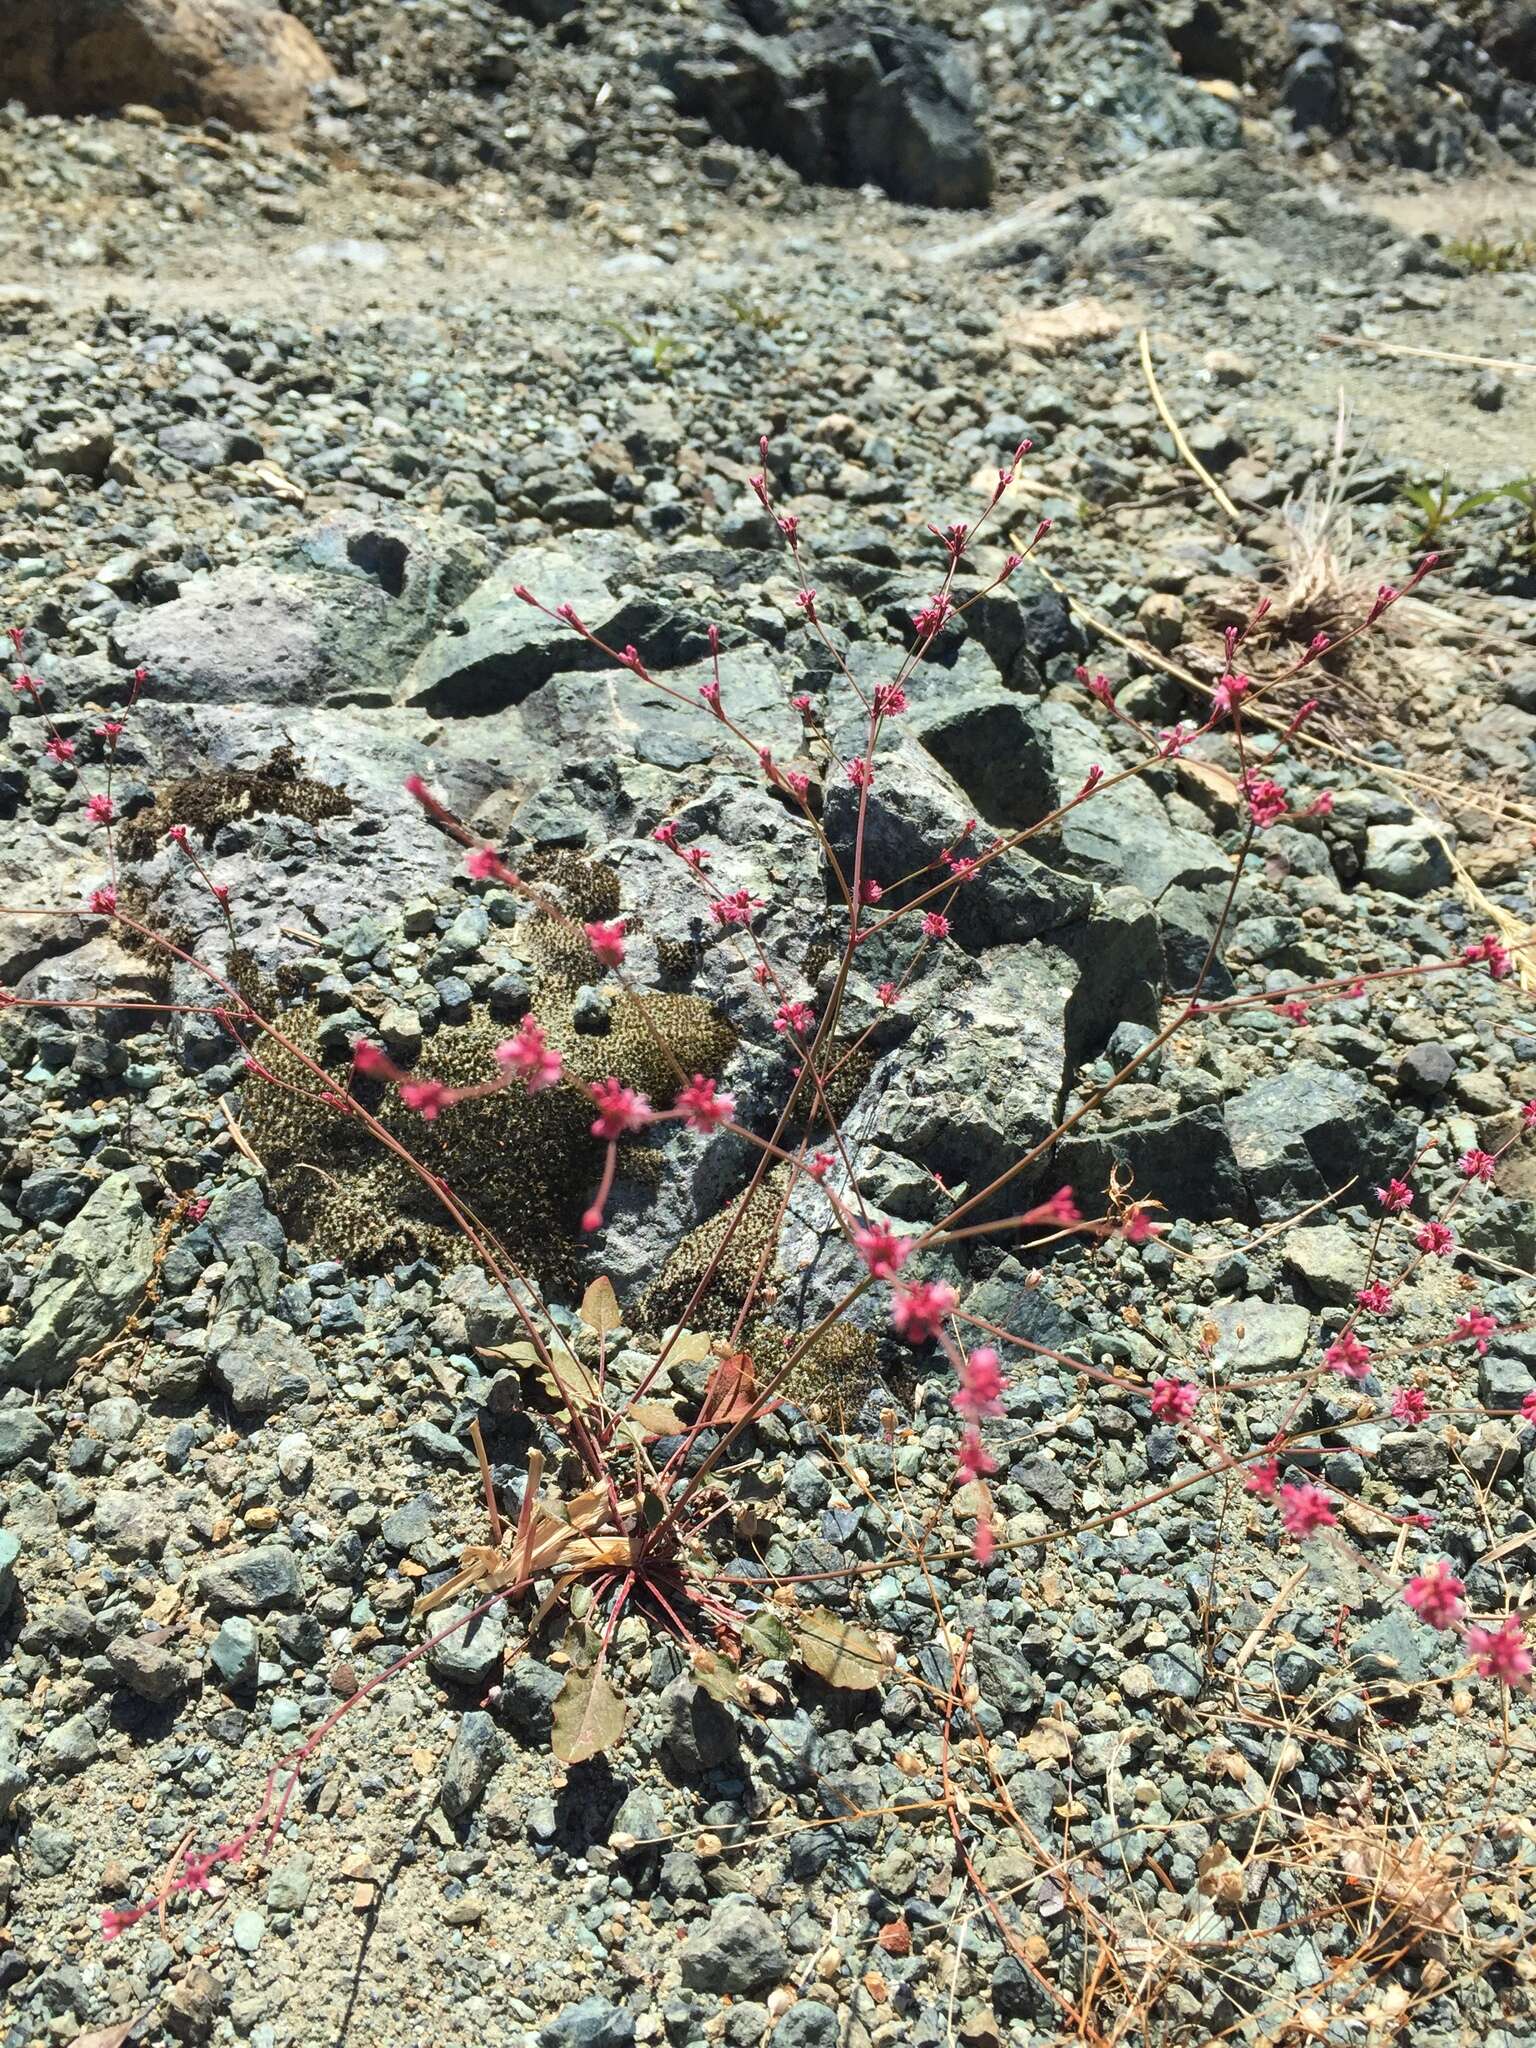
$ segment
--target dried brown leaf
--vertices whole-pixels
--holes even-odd
[[[886,1675],[887,1659],[877,1644],[859,1629],[822,1607],[797,1618],[795,1625],[798,1657],[805,1666],[834,1688],[859,1691],[877,1687]]]
[[[555,1759],[568,1766],[579,1764],[612,1747],[623,1735],[626,1717],[624,1704],[601,1671],[595,1668],[585,1672],[569,1672],[553,1704],[551,1746]]]

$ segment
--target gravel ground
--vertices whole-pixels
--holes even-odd
[[[206,985],[74,920],[0,919],[0,1032],[0,2042],[507,2043],[510,2048],[1302,2040],[1520,2043],[1532,2038],[1529,1717],[1389,1590],[1443,1554],[1481,1616],[1529,1602],[1536,1482],[1533,1146],[1466,1191],[1459,1160],[1512,1139],[1536,1081],[1532,977],[1436,973],[1282,1016],[1272,1004],[1196,1020],[1060,1143],[1037,1183],[1096,1205],[1116,1173],[1167,1208],[1162,1237],[946,1252],[965,1311],[1032,1340],[989,1431],[998,1555],[978,1564],[943,1357],[894,1343],[879,1312],[743,1444],[711,1555],[764,1638],[742,1686],[638,1613],[613,1638],[625,1737],[590,1762],[558,1763],[550,1723],[575,1642],[498,1609],[372,1694],[317,1748],[276,1836],[109,1943],[100,1928],[257,1811],[270,1770],[430,1627],[411,1611],[488,1532],[471,1422],[511,1507],[531,1453],[568,1451],[505,1300],[411,1190],[251,1074],[214,1019],[70,1004],[204,1002]],[[574,906],[612,886],[679,1047],[761,1114],[789,1074],[770,1004],[649,836],[667,818],[768,904],[759,935],[811,998],[824,991],[826,892],[800,833],[702,712],[606,677],[510,590],[568,602],[691,697],[718,622],[729,702],[785,763],[806,746],[785,683],[842,716],[750,476],[765,431],[775,496],[802,518],[821,613],[858,675],[880,676],[938,576],[928,524],[968,518],[1024,433],[1017,535],[1051,518],[1049,545],[915,674],[874,827],[891,865],[964,824],[1007,831],[1132,755],[1079,684],[1084,661],[1154,727],[1201,715],[1227,625],[1272,598],[1255,668],[1354,617],[1422,551],[1403,486],[1449,478],[1455,499],[1529,472],[1536,376],[1387,353],[1381,344],[1536,360],[1536,272],[1474,269],[1466,243],[1512,244],[1529,203],[1516,66],[1496,93],[1455,37],[1494,33],[1471,8],[1394,37],[1375,8],[1339,9],[1353,51],[1244,17],[1240,65],[1199,10],[988,9],[964,42],[995,185],[985,216],[805,180],[666,88],[661,23],[599,7],[553,20],[448,0],[430,9],[300,7],[342,79],[295,138],[8,112],[0,126],[0,607],[43,694],[0,707],[0,894],[11,905],[78,904],[105,874],[81,801],[101,780],[100,717],[148,667],[113,779],[133,905],[220,968],[247,974],[338,1076],[360,1031],[421,1072],[457,1079],[533,1004],[575,1072],[645,1077],[649,1051],[614,984],[575,972],[531,914],[399,802],[411,771]],[[1297,810],[1329,789],[1332,812],[1273,826],[1238,884],[1208,995],[1450,962],[1492,928],[1530,930],[1536,791],[1536,571],[1520,504],[1498,497],[1444,524],[1442,568],[1361,647],[1312,671],[1320,708],[1283,770]],[[908,1229],[1035,1143],[1136,1052],[1201,965],[1242,838],[1219,740],[1120,789],[971,899],[860,1081],[844,1129],[869,1200]],[[603,1354],[621,1385],[646,1372],[699,1239],[745,1176],[731,1144],[680,1133],[626,1164],[597,1250],[574,1227],[599,1162],[559,1116],[508,1123],[495,1103],[443,1142],[585,1359],[582,1287],[607,1271],[623,1311]],[[1303,1543],[1131,1386],[1168,1372],[1207,1387],[1200,1421],[1240,1457],[1297,1428],[1290,1475],[1326,1485],[1342,1526]],[[1458,1246],[1399,1287],[1366,1381],[1300,1384],[1372,1278],[1454,1199]],[[775,1327],[809,1328],[848,1275],[826,1213],[800,1199],[772,1238]],[[812,1605],[857,1628],[875,1665],[827,1675],[771,1630]],[[163,834],[175,822],[233,898],[229,932]],[[1342,97],[1333,132],[1291,118],[1319,80],[1322,53]],[[1181,459],[1142,365],[1142,329],[1165,404],[1231,509]],[[661,1391],[695,1413],[706,1370],[695,1357]],[[1416,1206],[1384,1223],[1374,1189],[1401,1174]],[[1485,1348],[1447,1335],[1470,1307],[1494,1318]],[[77,757],[51,759],[39,700]]]

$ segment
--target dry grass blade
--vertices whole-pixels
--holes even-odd
[[[1466,1917],[1460,1901],[1461,1875],[1458,1863],[1444,1849],[1436,1850],[1419,1835],[1403,1843],[1393,1843],[1385,1831],[1341,1824],[1320,1815],[1306,1821],[1302,1839],[1321,1867],[1334,1869],[1355,1888],[1369,1893],[1369,1901],[1422,1937],[1458,1937],[1466,1931]]]

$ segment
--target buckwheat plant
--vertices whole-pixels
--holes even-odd
[[[478,1082],[459,1087],[413,1073],[364,1036],[342,1078],[307,1053],[245,992],[232,968],[196,959],[122,903],[113,776],[143,671],[96,729],[102,757],[83,815],[101,836],[103,877],[82,909],[12,909],[12,915],[88,918],[198,972],[208,991],[206,1011],[243,1048],[251,1071],[361,1125],[419,1178],[514,1309],[533,1359],[559,1391],[571,1469],[563,1495],[541,1495],[542,1464],[532,1458],[513,1527],[478,1555],[479,1613],[553,1580],[528,1635],[581,1588],[587,1658],[571,1675],[563,1756],[575,1762],[614,1741],[623,1718],[603,1673],[620,1616],[639,1611],[680,1637],[703,1668],[735,1675],[754,1652],[775,1653],[760,1627],[763,1581],[744,1592],[715,1573],[708,1544],[731,1504],[731,1452],[787,1391],[819,1342],[871,1299],[919,1371],[944,1376],[954,1417],[952,1476],[977,1569],[1035,1543],[1001,1526],[987,1484],[998,1471],[993,1432],[1019,1363],[1047,1359],[1147,1424],[1178,1432],[1191,1469],[1118,1513],[1129,1514],[1214,1480],[1230,1480],[1271,1523],[1276,1544],[1322,1541],[1346,1548],[1358,1572],[1430,1629],[1458,1636],[1468,1672],[1509,1692],[1528,1683],[1533,1661],[1519,1613],[1473,1614],[1463,1580],[1431,1542],[1427,1515],[1384,1516],[1398,1536],[1389,1564],[1352,1536],[1345,1502],[1317,1472],[1319,1443],[1383,1418],[1421,1429],[1435,1417],[1438,1360],[1485,1350],[1496,1323],[1473,1301],[1429,1344],[1393,1341],[1396,1301],[1423,1263],[1456,1257],[1458,1221],[1536,1124],[1536,1103],[1526,1103],[1505,1146],[1466,1151],[1453,1197],[1427,1212],[1411,1157],[1375,1196],[1377,1218],[1354,1307],[1323,1349],[1293,1376],[1278,1424],[1248,1426],[1277,1385],[1219,1377],[1213,1337],[1149,1375],[1072,1357],[968,1312],[954,1284],[922,1274],[934,1254],[984,1238],[1032,1252],[1142,1244],[1166,1232],[1155,1190],[1061,1188],[1037,1195],[1058,1140],[1088,1121],[1174,1037],[1259,1007],[1304,1031],[1320,1006],[1369,999],[1416,977],[1511,971],[1511,952],[1492,934],[1450,960],[1206,997],[1240,877],[1277,823],[1326,814],[1329,795],[1294,806],[1282,762],[1317,706],[1297,690],[1320,657],[1371,631],[1434,566],[1428,555],[1331,646],[1325,635],[1269,676],[1244,671],[1243,647],[1266,607],[1226,632],[1205,718],[1154,731],[1125,711],[1106,675],[1079,670],[1080,685],[1135,751],[1127,766],[1090,768],[1079,787],[1032,825],[991,835],[970,824],[909,875],[876,873],[868,825],[914,674],[974,605],[1012,579],[1050,533],[1045,519],[979,583],[968,566],[1005,522],[1004,501],[1030,443],[1021,443],[974,524],[934,525],[935,583],[885,681],[861,683],[822,615],[798,517],[775,501],[765,438],[751,488],[775,522],[799,583],[798,611],[858,722],[859,744],[842,754],[810,695],[793,695],[810,767],[783,765],[735,713],[720,631],[709,628],[710,674],[695,699],[647,668],[643,649],[607,645],[570,605],[520,587],[517,594],[627,676],[724,729],[814,845],[843,933],[824,996],[816,998],[760,935],[768,904],[728,879],[729,862],[664,820],[652,837],[684,872],[718,945],[729,948],[760,991],[765,1025],[793,1054],[782,1100],[749,1102],[679,1065],[658,1023],[649,1026],[676,1075],[669,1101],[654,1101],[616,1077],[573,1080],[538,1014],[525,1015]],[[1220,780],[1241,827],[1222,916],[1191,990],[1169,1001],[1153,1037],[1043,1138],[925,1227],[901,1230],[866,1204],[837,1109],[844,1071],[870,1049],[875,1026],[844,1028],[849,982],[879,940],[879,1009],[922,1009],[926,968],[952,938],[956,905],[994,869],[1120,784],[1189,755]],[[603,1162],[581,1220],[597,1256],[624,1144],[670,1124],[740,1140],[753,1164],[691,1295],[633,1388],[576,1368],[546,1302],[475,1209],[476,1191],[431,1172],[364,1102],[359,1080],[391,1090],[416,1118],[449,1131],[462,1105],[500,1091],[578,1090]],[[760,1377],[743,1344],[772,1279],[765,1253],[728,1330],[717,1332],[709,1384],[699,1410],[670,1431],[654,1424],[650,1392],[704,1304],[755,1201],[769,1199],[780,1222],[796,1189],[818,1187],[859,1275]],[[553,924],[649,1018],[648,996],[629,971],[630,917],[571,918],[557,896],[468,829],[418,775],[405,787],[472,881],[508,891]],[[109,1938],[237,1859],[280,1827],[307,1760],[345,1714],[468,1620],[460,1618],[380,1672],[274,1768],[258,1813],[232,1838],[186,1858],[153,1899],[103,1916]],[[837,848],[822,818],[821,793],[838,780],[855,794],[852,842]],[[22,669],[12,691],[47,727],[46,753],[63,763],[76,751],[48,717],[40,684]],[[1353,1415],[1320,1428],[1307,1419],[1316,1395],[1342,1386],[1356,1400]],[[230,891],[204,870],[184,830],[168,835],[229,920]],[[929,1529],[917,1541],[923,1566],[952,1557]],[[1261,715],[1271,740],[1257,756],[1249,734]],[[791,1607],[816,1574],[779,1586]],[[1519,1419],[1536,1428],[1536,1397],[1526,1397]],[[961,1689],[959,1652],[944,1742]]]

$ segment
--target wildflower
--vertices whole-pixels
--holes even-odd
[[[1357,1382],[1365,1378],[1369,1370],[1371,1355],[1369,1348],[1359,1341],[1351,1330],[1345,1329],[1324,1353],[1324,1363],[1328,1369]]]
[[[1519,1616],[1512,1614],[1505,1617],[1498,1630],[1475,1626],[1467,1628],[1465,1642],[1479,1675],[1499,1682],[1511,1688],[1524,1682],[1533,1669],[1533,1660],[1524,1640],[1523,1626]]]
[[[1427,1570],[1411,1578],[1404,1591],[1405,1602],[1430,1626],[1437,1629],[1453,1628],[1464,1610],[1465,1583],[1454,1573],[1449,1560],[1441,1559],[1429,1566]]]
[[[877,985],[876,991],[878,999],[882,1006],[888,1008],[893,1006],[898,999],[899,993],[896,983],[884,981]]]
[[[951,930],[950,919],[940,912],[930,911],[922,918],[922,930],[925,937],[932,939],[941,939],[947,937]]]
[[[874,770],[867,758],[857,757],[846,763],[846,773],[848,782],[855,788],[866,789],[873,785],[874,777]]]
[[[1282,1523],[1287,1533],[1296,1538],[1304,1538],[1318,1529],[1335,1525],[1336,1516],[1323,1490],[1312,1483],[1280,1485],[1278,1495]]]
[[[1245,1475],[1245,1490],[1261,1498],[1273,1499],[1277,1492],[1279,1468],[1278,1459],[1273,1456],[1253,1462]]]
[[[784,780],[798,798],[804,799],[809,788],[810,778],[806,771],[786,770],[784,774]]]
[[[445,1107],[450,1106],[454,1099],[453,1091],[439,1081],[429,1079],[403,1081],[399,1085],[400,1098],[406,1108],[418,1113],[428,1122],[435,1121]]]
[[[1258,776],[1251,772],[1243,777],[1240,787],[1245,798],[1254,824],[1258,829],[1267,829],[1285,815],[1289,807],[1289,800],[1283,787],[1271,778]]]
[[[386,1075],[393,1072],[393,1066],[386,1052],[380,1047],[360,1037],[352,1043],[354,1070],[365,1075]]]
[[[1459,1162],[1459,1170],[1470,1181],[1491,1182],[1497,1165],[1495,1156],[1478,1147],[1473,1147],[1463,1154]]]
[[[957,1475],[963,1485],[995,1474],[998,1468],[996,1462],[986,1450],[978,1430],[973,1426],[966,1429],[957,1458]]]
[[[110,916],[115,913],[117,906],[117,893],[115,887],[107,884],[93,890],[89,898],[89,906],[92,911],[100,915]]]
[[[1532,1099],[1521,1106],[1520,1115],[1523,1126],[1528,1130],[1536,1127],[1536,1099]]]
[[[617,968],[624,961],[626,944],[624,918],[608,921],[590,921],[584,923],[583,930],[593,954],[602,965]]]
[[[717,717],[721,717],[721,685],[713,680],[700,685],[698,693],[701,698]]]
[[[927,605],[913,615],[913,625],[920,637],[926,641],[937,635],[953,614],[954,608],[948,593],[940,592],[931,597]]]
[[[1386,1213],[1400,1213],[1410,1208],[1413,1200],[1413,1192],[1409,1184],[1398,1178],[1392,1178],[1384,1188],[1379,1186],[1375,1190],[1378,1202]]]
[[[1140,1204],[1133,1204],[1125,1211],[1119,1226],[1120,1235],[1127,1243],[1140,1244],[1154,1238],[1157,1229],[1146,1210]]]
[[[696,1073],[691,1082],[678,1093],[675,1106],[684,1113],[684,1117],[690,1128],[706,1133],[712,1132],[728,1121],[735,1111],[735,1098],[729,1093],[717,1093],[714,1081]]]
[[[990,1519],[984,1515],[977,1518],[972,1537],[972,1556],[977,1563],[984,1566],[989,1563],[996,1551],[996,1540]]]
[[[39,693],[40,685],[35,677],[24,671],[13,680],[12,690],[21,695],[36,697]]]
[[[1394,1393],[1391,1405],[1391,1412],[1395,1419],[1413,1425],[1421,1424],[1427,1413],[1427,1399],[1422,1390],[1414,1387],[1400,1387]]]
[[[1162,758],[1176,758],[1194,736],[1195,728],[1189,722],[1180,722],[1172,727],[1159,730],[1158,736],[1158,751]]]
[[[502,861],[491,847],[480,847],[471,850],[466,857],[465,865],[467,873],[474,879],[492,879],[503,875],[507,872]]]
[[[656,828],[651,835],[654,841],[670,849],[676,850],[678,843],[678,828],[675,822],[668,820]]]
[[[791,706],[799,712],[803,718],[809,718],[812,714],[812,697],[807,693],[799,693],[792,696],[790,700]]]
[[[970,1352],[960,1373],[960,1384],[951,1400],[951,1405],[968,1422],[975,1424],[986,1418],[996,1418],[1002,1415],[1001,1395],[1005,1384],[996,1350],[989,1346],[980,1346]],[[953,1294],[951,1289],[938,1289],[942,1293]]]
[[[1079,800],[1092,792],[1103,778],[1105,772],[1102,765],[1096,763],[1090,765],[1082,785],[1078,793]]]
[[[1396,587],[1390,584],[1384,584],[1378,587],[1378,591],[1367,616],[1366,625],[1373,624],[1397,599],[1401,593]]]
[[[1374,1314],[1384,1316],[1392,1313],[1394,1304],[1391,1286],[1385,1281],[1379,1279],[1356,1292],[1357,1303],[1363,1308]]]
[[[911,1250],[911,1240],[897,1235],[887,1225],[877,1224],[856,1228],[854,1232],[854,1243],[869,1271],[876,1279],[889,1280],[893,1278]]]
[[[76,750],[74,742],[57,734],[52,734],[47,741],[44,750],[46,754],[61,763],[66,763],[74,758]]]
[[[555,607],[555,616],[579,633],[585,631],[584,624],[571,603],[563,602]]]
[[[1300,816],[1309,818],[1314,817],[1322,818],[1330,816],[1334,808],[1334,796],[1332,790],[1323,790],[1307,806]]]
[[[1448,1253],[1455,1244],[1455,1231],[1443,1221],[1430,1220],[1425,1222],[1415,1234],[1415,1242],[1419,1249],[1429,1255],[1442,1256]]]
[[[111,745],[115,745],[116,740],[120,737],[126,728],[122,720],[106,719],[94,729],[96,736],[105,740]]]
[[[976,860],[971,857],[955,856],[947,851],[940,857],[956,883],[963,884],[974,880],[978,869]]]
[[[863,878],[859,884],[858,899],[861,905],[874,905],[880,901],[884,893],[882,885],[872,878]]]
[[[184,849],[188,848],[189,840],[188,828],[183,824],[176,824],[167,829],[166,840]]]
[[[91,795],[85,806],[86,817],[93,823],[108,824],[116,817],[116,808],[112,797],[99,793]]]
[[[514,1037],[495,1047],[495,1057],[502,1066],[518,1076],[531,1095],[558,1084],[564,1075],[561,1054],[548,1044],[542,1028],[530,1015],[523,1021]]]
[[[1536,1425],[1536,1387],[1525,1394],[1522,1400],[1520,1411],[1522,1417],[1526,1422]]]
[[[643,661],[637,649],[631,644],[626,644],[618,656],[620,663],[632,671],[643,676],[645,672]]]
[[[1109,708],[1114,706],[1113,688],[1107,675],[1100,673],[1090,673],[1084,666],[1078,666],[1074,671],[1077,681],[1094,697]]]
[[[784,1000],[777,1008],[774,1019],[774,1030],[781,1035],[791,1033],[803,1036],[810,1031],[815,1021],[814,1012],[810,1005],[800,1000]]]
[[[903,686],[898,682],[889,682],[876,685],[873,695],[873,708],[876,715],[883,718],[900,714],[908,709],[908,701]]]
[[[626,1087],[613,1075],[591,1085],[589,1092],[599,1114],[591,1126],[592,1136],[611,1142],[641,1127],[653,1116],[650,1105],[645,1097]]]
[[[1493,980],[1502,980],[1512,972],[1512,961],[1508,950],[1495,935],[1489,934],[1480,941],[1464,948],[1463,959],[1469,962],[1487,960]]]
[[[749,890],[742,888],[713,900],[710,905],[710,914],[713,920],[723,927],[748,925],[755,914],[765,907],[764,901],[752,895]]]
[[[1022,1220],[1030,1222],[1047,1223],[1067,1228],[1081,1221],[1081,1213],[1077,1206],[1070,1186],[1063,1186],[1043,1204],[1038,1205]]]
[[[713,854],[705,849],[694,846],[683,851],[681,857],[686,865],[696,873],[703,873],[713,860]]]
[[[835,1163],[834,1155],[824,1151],[819,1151],[804,1162],[804,1170],[809,1177],[819,1182],[825,1177]]]
[[[942,532],[930,522],[928,529],[941,541],[952,558],[958,560],[963,553],[971,531],[964,523],[955,522]]]
[[[792,549],[795,545],[798,533],[798,518],[794,515],[787,514],[778,516],[776,523],[781,534]]]
[[[1309,1014],[1308,1005],[1302,998],[1295,996],[1286,998],[1277,1005],[1277,1012],[1291,1022],[1298,1024],[1306,1022]]]
[[[817,593],[814,589],[806,588],[797,592],[796,603],[810,621],[815,622],[817,617],[816,608]]]
[[[1160,1421],[1179,1423],[1187,1421],[1193,1414],[1200,1398],[1199,1388],[1192,1383],[1181,1381],[1172,1377],[1162,1376],[1153,1381],[1151,1389],[1151,1408],[1154,1418]]]
[[[1215,715],[1229,714],[1251,686],[1251,679],[1244,674],[1228,673],[1221,677],[1213,692],[1212,702]]]
[[[929,1341],[937,1334],[944,1318],[956,1305],[958,1297],[954,1288],[943,1283],[922,1282],[895,1289],[892,1306],[892,1321],[898,1335],[914,1345]]]
[[[103,1939],[107,1941],[115,1939],[144,1916],[149,1908],[121,1909],[108,1907],[103,1909],[100,1918]]]
[[[1488,1339],[1498,1328],[1496,1318],[1489,1312],[1474,1308],[1463,1313],[1450,1332],[1452,1341],[1473,1341],[1480,1356],[1485,1355],[1488,1349]]]
[[[1332,644],[1329,634],[1319,632],[1312,639],[1302,658],[1303,665],[1319,657]]]

